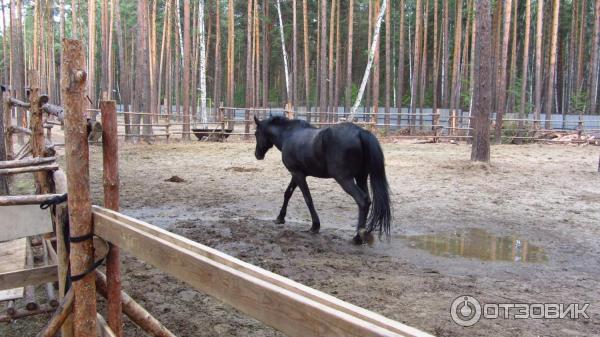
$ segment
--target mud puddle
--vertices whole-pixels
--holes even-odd
[[[424,250],[435,256],[450,257],[458,257],[471,258],[486,261],[504,261],[517,262],[540,263],[547,262],[548,260],[543,248],[532,244],[525,239],[514,235],[508,236],[497,236],[479,228],[470,228],[462,231],[447,233],[438,233],[418,235],[408,235],[400,236],[401,240],[406,242],[410,247]]]

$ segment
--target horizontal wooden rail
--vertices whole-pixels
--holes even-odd
[[[7,168],[0,168],[0,175],[9,175],[25,173],[44,171],[54,171],[59,169],[59,165],[54,163],[52,164],[38,165],[21,167]]]
[[[57,159],[54,157],[38,157],[34,158],[31,158],[19,160],[0,161],[0,169],[9,168],[15,168],[36,165],[44,164],[53,162]]]
[[[57,281],[58,278],[57,273],[57,265],[46,265],[48,266],[37,267],[2,273],[0,273],[0,290],[4,290],[9,289],[26,286],[28,285],[35,286],[51,282]]]
[[[60,194],[40,194],[38,195],[18,195],[4,196],[0,196],[0,206],[25,205],[29,205],[40,204],[53,198],[62,195]]]
[[[95,234],[130,252],[130,253],[204,292],[221,300],[279,330],[291,336],[307,337],[315,336],[431,336],[423,332],[375,313],[340,300],[334,297],[237,259],[223,253],[141,221],[94,205],[93,212]]]

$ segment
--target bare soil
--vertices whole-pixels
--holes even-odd
[[[392,191],[394,212],[391,240],[360,246],[350,244],[358,210],[351,198],[332,180],[308,179],[322,225],[321,234],[313,235],[305,232],[310,226],[310,217],[299,191],[291,198],[286,225],[276,225],[271,221],[278,213],[289,177],[277,150],[271,150],[264,161],[255,160],[253,143],[221,143],[187,143],[122,146],[120,155],[121,203],[123,212],[174,232],[388,317],[440,336],[600,336],[600,175],[597,171],[599,148],[588,146],[501,145],[492,147],[492,165],[475,164],[468,161],[470,146],[448,144],[384,144],[387,172]],[[218,301],[202,294],[134,257],[125,255],[123,263],[124,289],[178,336],[281,336],[278,332]],[[590,303],[589,319],[570,320],[512,319],[483,320],[467,329],[452,322],[449,311],[452,300],[461,295],[471,295],[485,303]],[[544,259],[538,262],[497,260],[493,258],[461,257],[418,249],[408,237],[432,234],[452,235],[474,229],[482,230],[492,236],[512,238],[513,249],[526,242],[543,250]],[[23,336],[38,329],[48,316],[0,325],[0,336]],[[92,151],[92,188],[96,205],[102,202],[101,149],[95,146]],[[126,336],[144,336],[140,330],[128,322]],[[165,181],[176,175],[177,182]]]

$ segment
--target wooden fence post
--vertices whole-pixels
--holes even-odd
[[[65,150],[68,190],[68,207],[71,238],[85,236],[92,233],[92,225],[91,202],[89,186],[89,152],[87,136],[87,126],[84,109],[85,103],[86,79],[84,49],[81,41],[69,39],[63,39],[63,57],[61,71],[61,89],[65,110]],[[74,295],[73,321],[74,337],[80,337],[94,336],[96,332],[96,294],[94,273],[89,273],[82,278],[72,283]],[[93,243],[91,239],[78,242],[71,242],[70,256],[71,270],[71,275],[80,275],[86,272],[94,263]]]
[[[30,92],[29,96],[30,102],[30,113],[31,111],[30,127],[32,132],[30,141],[33,157],[43,157],[45,145],[42,111],[39,103],[40,99],[39,90],[39,72],[36,70],[30,70],[28,75]],[[34,174],[37,193],[44,194],[49,193],[51,189],[48,177],[49,177],[49,171],[39,171]]]
[[[14,159],[14,147],[12,135],[10,131],[10,127],[12,126],[12,107],[10,103],[10,92],[3,90],[2,94],[3,104],[4,121],[5,139],[4,138],[5,143],[6,155],[7,159],[5,160],[10,160]]]
[[[100,106],[103,129],[102,137],[103,149],[103,173],[104,203],[105,207],[115,211],[119,211],[119,185],[118,162],[118,147],[117,124],[116,105],[115,101],[101,101]],[[117,337],[123,336],[122,315],[120,257],[120,252],[118,247],[111,244],[109,250],[106,263],[108,290],[107,298],[108,302],[107,317],[109,326]]]

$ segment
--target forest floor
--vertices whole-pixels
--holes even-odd
[[[299,190],[291,199],[286,225],[276,225],[272,221],[278,213],[289,177],[277,150],[271,150],[264,161],[255,160],[253,143],[229,142],[225,143],[185,143],[123,146],[120,150],[121,204],[123,212],[360,306],[439,336],[600,336],[600,176],[597,171],[599,148],[590,146],[549,145],[493,146],[491,165],[469,163],[470,147],[466,145],[393,143],[384,144],[387,173],[392,191],[394,214],[391,241],[376,241],[371,245],[355,246],[350,243],[357,212],[354,202],[333,180],[308,179],[322,226],[321,234],[313,235],[304,232],[310,225],[310,217]],[[125,253],[123,263],[123,288],[178,336],[278,336],[282,334],[220,302],[201,293]],[[513,319],[483,319],[472,327],[465,328],[453,323],[449,312],[452,301],[462,295],[471,295],[483,303],[590,303],[588,319],[569,320]],[[0,325],[0,336],[32,336],[46,320],[47,316]],[[101,148],[92,146],[91,177],[94,203],[102,204]],[[144,336],[139,329],[127,321],[126,336]],[[173,176],[183,178],[181,182],[165,181]]]

